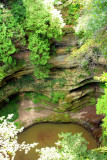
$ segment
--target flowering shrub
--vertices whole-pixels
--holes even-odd
[[[17,129],[13,122],[8,122],[8,120],[10,120],[12,118],[13,114],[11,114],[5,119],[4,115],[3,117],[0,117],[0,121],[2,122],[0,125],[0,160],[14,160],[15,155],[17,150],[21,151],[24,150],[25,150],[25,154],[27,154],[29,150],[37,145],[37,143],[29,144],[25,144],[25,142],[21,143],[23,144],[18,144],[17,139],[18,139],[17,134],[23,131],[24,128],[23,127],[19,129]]]
[[[63,19],[61,13],[60,12],[62,11],[59,11],[55,8],[53,4],[55,0],[44,0],[44,5],[47,11],[49,12],[50,16],[50,25],[53,29],[56,28],[58,33],[58,35],[56,35],[57,37],[55,38],[57,38],[59,37],[57,36],[62,34],[62,28],[64,27],[65,23],[64,24]]]

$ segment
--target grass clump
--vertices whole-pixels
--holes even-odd
[[[41,103],[43,101],[51,101],[49,100],[51,99],[46,96],[42,94],[38,93],[34,93],[33,100],[34,103]]]
[[[91,97],[90,101],[91,105],[95,105],[96,104],[96,100],[95,97]]]
[[[51,96],[53,104],[54,103],[58,103],[60,99],[63,100],[65,96],[65,93],[57,92],[53,93],[52,91]]]
[[[5,105],[3,105],[5,106],[0,109],[0,117],[5,116],[7,119],[8,114],[14,114],[14,115],[10,121],[14,121],[18,118],[18,114],[19,104],[18,103],[19,99],[19,95],[14,95],[16,96],[12,97],[10,101],[7,101],[9,102]]]

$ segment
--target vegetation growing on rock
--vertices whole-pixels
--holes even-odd
[[[30,57],[31,63],[35,65],[35,69],[34,74],[35,74],[37,78],[44,78],[48,77],[49,69],[50,65],[46,62],[49,58],[51,41],[52,38],[59,39],[61,39],[60,38],[62,34],[62,28],[64,27],[64,23],[60,13],[61,12],[56,9],[55,9],[52,1],[40,0],[35,1],[33,0],[24,1],[20,0],[21,1],[13,1],[9,4],[8,2],[7,4],[9,9],[5,9],[2,3],[0,9],[1,24],[2,22],[0,35],[1,37],[1,42],[0,59],[1,63],[7,64],[7,63],[11,64],[12,63],[12,59],[11,55],[18,51],[16,50],[18,49],[20,50],[19,45],[18,47],[20,41],[20,44],[22,39],[24,43],[24,45],[26,41],[26,43],[28,47],[31,52]]]
[[[65,94],[61,92],[53,92],[53,88],[57,89],[58,85],[63,88],[67,90],[69,86],[73,89],[73,85],[79,83],[79,87],[86,87],[84,81],[83,77],[87,76],[90,81],[93,71],[89,68],[97,64],[99,58],[107,56],[106,49],[106,16],[107,10],[106,4],[106,0],[81,0],[69,1],[63,0],[59,2],[58,0],[54,1],[54,0],[11,0],[12,1],[6,0],[2,0],[0,4],[0,81],[6,77],[8,81],[3,81],[4,86],[0,89],[0,100],[4,100],[7,102],[9,101],[8,96],[16,93],[20,91],[26,91],[24,87],[32,87],[35,93],[39,89],[44,87],[40,84],[34,85],[37,79],[45,79],[45,82],[47,82],[51,66],[48,62],[49,59],[52,54],[51,50],[54,41],[59,41],[63,34],[64,21],[66,22],[65,30],[70,27],[73,26],[75,34],[79,38],[78,43],[72,50],[70,46],[65,53],[71,52],[71,58],[67,58],[73,61],[79,59],[80,63],[80,67],[88,73],[86,74],[81,73],[75,77],[72,76],[71,69],[69,74],[66,73],[64,77],[54,77],[50,85],[50,91],[51,97],[53,102],[57,104],[59,101],[64,99]],[[78,135],[73,136],[70,134],[60,135],[63,139],[59,143],[56,148],[49,148],[38,150],[41,154],[41,159],[47,158],[56,159],[67,159],[70,157],[75,160],[78,159],[87,159],[91,160],[96,159],[102,159],[106,160],[107,152],[107,147],[97,149],[94,151],[87,151],[86,142]],[[37,77],[35,78],[31,76],[18,77],[18,79],[15,78],[9,82],[10,86],[8,84],[9,79],[8,78],[8,74],[6,74],[10,68],[12,69],[16,66],[17,68],[17,61],[14,57],[15,53],[17,56],[22,49],[30,50],[30,54],[29,58],[30,60],[30,64],[34,66],[34,75]],[[107,143],[107,83],[105,83],[105,93],[102,97],[98,99],[97,107],[97,113],[105,115],[102,126],[103,128],[103,137],[106,147]],[[81,92],[78,94],[80,94],[77,98],[79,103],[81,104],[81,96],[86,100],[86,95],[91,94],[90,100],[91,104],[96,104],[96,99],[92,97],[93,90],[89,92],[84,90],[85,93]],[[47,101],[51,100],[45,96],[41,94],[35,94],[34,101],[35,103],[39,103],[41,101],[45,106]],[[105,72],[101,77],[97,79],[103,82],[107,82],[107,75]],[[62,114],[60,119],[65,119],[65,121],[69,122],[69,115],[65,113],[63,118]],[[17,111],[17,105],[15,111],[13,106],[12,113],[15,113],[14,119],[18,117]],[[4,151],[0,145],[0,155],[5,158]],[[6,137],[2,138],[0,133],[0,142],[4,143]],[[65,111],[68,106],[62,107],[60,111]],[[2,115],[6,111],[5,107],[0,111],[4,111],[0,115]],[[67,69],[75,68],[69,64]],[[74,105],[72,109],[76,110],[78,106]],[[73,104],[77,103],[74,95]],[[54,157],[48,157],[50,152],[52,156],[54,152]],[[55,116],[56,120],[59,115],[57,112]],[[59,108],[53,108],[56,113]],[[8,150],[4,146],[6,155]],[[6,118],[9,113],[7,109]],[[8,141],[12,138],[8,136]],[[68,77],[68,82],[66,82],[67,75]],[[59,9],[65,10],[60,12]],[[104,65],[102,62],[102,66],[106,65],[106,62]],[[62,20],[62,14],[64,19]],[[13,71],[17,73],[17,70]],[[44,99],[43,103],[41,99]],[[55,119],[52,116],[51,119]],[[103,154],[99,153],[103,151]],[[61,70],[60,66],[58,69]],[[74,87],[75,90],[78,89]],[[4,121],[8,124],[10,123]],[[0,127],[3,125],[1,123]],[[83,147],[81,150],[81,145]],[[58,57],[61,63],[60,58]],[[70,83],[71,80],[73,83]],[[83,86],[80,84],[84,84]],[[72,99],[73,97],[71,93]]]
[[[103,73],[101,77],[94,77],[97,79],[103,82],[105,82],[104,93],[104,95],[103,95],[99,98],[96,106],[97,112],[97,114],[104,114],[105,116],[105,118],[103,120],[103,125],[102,123],[103,131],[103,141],[107,146],[107,73]]]
[[[92,62],[93,60],[93,62],[101,56],[103,55],[105,58],[107,55],[106,49],[107,51],[106,44],[106,24],[107,20],[106,18],[107,8],[106,1],[104,0],[98,0],[100,1],[94,0],[83,0],[79,2],[82,6],[81,14],[77,21],[77,25],[75,27],[75,32],[79,37],[79,48],[78,50],[74,50],[72,56],[71,54],[71,59],[74,55],[74,57],[87,57],[85,58],[89,61],[90,57]]]

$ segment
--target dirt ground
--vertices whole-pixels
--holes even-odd
[[[35,120],[38,119],[44,119],[56,113],[53,106],[48,106],[50,105],[45,106],[42,104],[38,103],[34,104],[31,100],[22,99],[19,104],[19,118],[15,121],[17,122],[21,121],[25,128],[30,126],[36,122]],[[87,124],[91,124],[91,131],[94,136],[98,142],[102,132],[100,125],[101,122],[103,117],[105,116],[101,115],[97,115],[96,113],[96,109],[95,105],[91,105],[89,106],[88,106],[75,113],[73,113],[69,112],[70,118],[73,119],[77,119],[78,123],[81,119],[84,123],[83,126]]]

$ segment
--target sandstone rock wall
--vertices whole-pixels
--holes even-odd
[[[107,69],[105,59],[103,65],[102,58],[99,58],[95,66],[91,66],[90,62],[89,64],[85,66],[81,66],[81,59],[75,60],[76,59],[71,60],[69,57],[72,53],[72,49],[76,47],[77,43],[77,39],[72,33],[68,34],[67,34],[63,37],[61,42],[54,42],[54,43],[56,47],[56,55],[51,57],[49,61],[49,63],[53,66],[50,71],[50,76],[49,78],[44,80],[40,80],[39,83],[44,84],[42,85],[46,87],[41,88],[40,92],[44,94],[49,97],[50,97],[52,92],[55,93],[65,93],[65,97],[63,101],[61,99],[59,102],[59,109],[63,110],[70,109],[68,110],[73,110],[80,107],[80,108],[90,103],[90,97],[94,97],[97,98],[102,92],[103,94],[103,89],[98,85],[99,83],[98,81],[94,80],[94,76],[99,76],[105,71],[106,73]],[[19,79],[24,75],[28,75],[29,73],[32,77],[33,70],[33,66],[30,65],[29,61],[28,56],[31,52],[27,52],[27,56],[26,56],[25,60],[27,63],[14,70],[9,71],[6,75],[6,76],[0,83],[1,90],[0,95],[0,101],[4,100],[11,95],[14,94],[21,92],[31,91],[35,91],[36,85],[39,82],[33,76],[34,80],[34,81],[21,86],[17,80],[18,79]],[[15,84],[11,85],[10,86],[12,80],[13,82],[15,79]],[[22,55],[22,59],[24,55],[24,53],[23,52]],[[20,58],[21,60],[21,56],[20,54]]]

